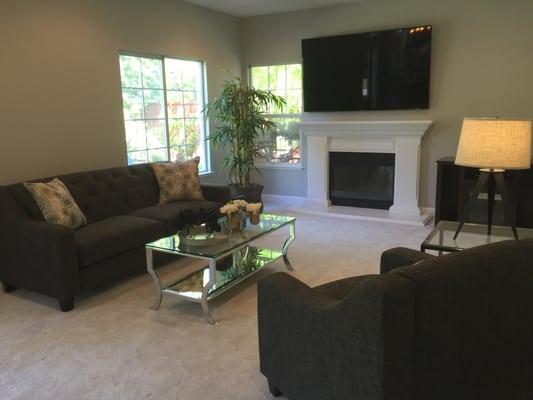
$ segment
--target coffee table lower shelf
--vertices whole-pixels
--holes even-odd
[[[287,246],[282,250],[273,249],[250,246],[245,246],[234,251],[225,257],[218,260],[208,259],[209,265],[187,275],[169,284],[163,285],[158,275],[153,268],[153,249],[146,249],[148,270],[154,280],[156,287],[156,301],[151,309],[159,310],[163,294],[176,296],[189,301],[200,303],[208,323],[215,325],[216,321],[212,316],[209,310],[208,302],[214,299],[226,291],[255,274],[265,267],[281,258],[285,261],[286,269],[293,270],[287,255]],[[222,261],[223,270],[217,270],[217,261]]]
[[[216,269],[215,278],[215,282],[212,287],[208,290],[207,300],[211,301],[226,291],[258,272],[266,266],[274,262],[283,257],[282,251],[271,249],[252,247],[248,247],[248,256],[243,260],[235,259],[236,253],[229,257],[234,258],[232,265],[228,269],[221,271]],[[210,280],[210,268],[207,266],[203,268],[177,280],[162,289],[163,293],[177,296],[192,301],[200,303],[202,299],[203,292]],[[256,256],[250,256],[250,254],[256,254]]]

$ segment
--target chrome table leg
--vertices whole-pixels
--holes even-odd
[[[209,310],[208,299],[209,292],[211,288],[215,285],[216,281],[216,261],[210,258],[209,263],[209,281],[203,289],[202,293],[201,304],[205,317],[210,324],[215,325],[217,322],[213,318]]]
[[[155,288],[155,300],[153,305],[151,308],[154,310],[158,310],[161,304],[162,300],[162,294],[163,296],[162,290],[161,283],[160,279],[158,275],[155,271],[153,265],[153,251],[150,249],[146,249],[146,257],[147,269],[154,282]]]
[[[292,221],[289,226],[289,238],[287,238],[283,246],[282,250],[283,258],[285,265],[288,270],[293,271],[294,269],[288,257],[288,249],[292,242],[294,241],[295,237],[295,225],[294,221]]]

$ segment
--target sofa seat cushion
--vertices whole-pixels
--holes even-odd
[[[216,202],[200,200],[193,200],[189,201],[180,201],[154,206],[143,208],[135,211],[130,214],[139,217],[149,218],[160,221],[164,224],[167,235],[174,234],[182,227],[179,224],[179,217],[182,212],[189,210],[195,212],[199,212],[202,210],[207,213],[217,210],[220,206],[220,204]]]
[[[80,265],[84,267],[114,256],[143,246],[147,243],[156,240],[165,236],[165,230],[163,224],[156,220],[132,216],[115,216],[99,221],[90,224],[78,230],[74,233],[76,243],[78,247],[78,254]]]

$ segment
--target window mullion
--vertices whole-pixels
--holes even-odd
[[[146,161],[149,162],[149,157],[147,132],[146,115],[145,110],[146,112],[146,105],[144,91],[143,69],[142,64],[142,57],[139,57],[140,64],[141,84],[142,90],[141,88],[143,103],[143,107],[142,112],[144,128],[145,149],[146,155]]]
[[[162,63],[163,86],[164,98],[164,111],[166,130],[166,137],[167,143],[166,141],[167,147],[166,145],[167,155],[167,160],[171,161],[170,138],[170,136],[168,114],[167,91],[166,78],[165,57],[163,57],[161,61]]]
[[[184,84],[183,86],[184,80],[184,76],[182,71],[181,76],[181,99],[183,110],[182,122],[183,130],[183,145],[181,146],[182,150],[186,153],[184,154],[187,155],[187,147],[188,141],[187,143],[186,124],[187,120],[185,110],[185,97]]]
[[[200,110],[199,117],[201,120],[199,121],[203,136],[200,140],[201,140],[203,148],[203,153],[205,162],[204,166],[206,171],[211,170],[211,154],[210,145],[207,141],[207,138],[210,133],[209,128],[209,122],[206,115],[204,114],[203,110],[205,110],[208,100],[207,75],[206,65],[204,61],[201,65],[201,103],[199,100],[199,104],[201,104],[202,109]]]
[[[287,84],[288,82],[287,67],[286,64],[284,69],[285,73],[285,110],[286,112],[289,105],[289,85]]]

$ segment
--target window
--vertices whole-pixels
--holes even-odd
[[[282,109],[273,108],[266,110],[266,114],[277,124],[277,129],[272,132],[267,132],[258,144],[263,158],[257,165],[287,166],[300,165],[301,160],[300,135],[299,129],[295,124],[300,121],[302,110],[302,71],[301,64],[290,64],[288,65],[258,66],[251,66],[250,71],[251,86],[257,89],[268,90],[286,99],[287,105]]]
[[[128,164],[174,160],[183,160],[200,156],[200,172],[205,172],[209,170],[208,147],[205,140],[206,136],[205,120],[202,112],[204,105],[204,70],[202,62],[162,57],[142,57],[127,55],[120,55],[120,64],[123,106],[127,147]]]

